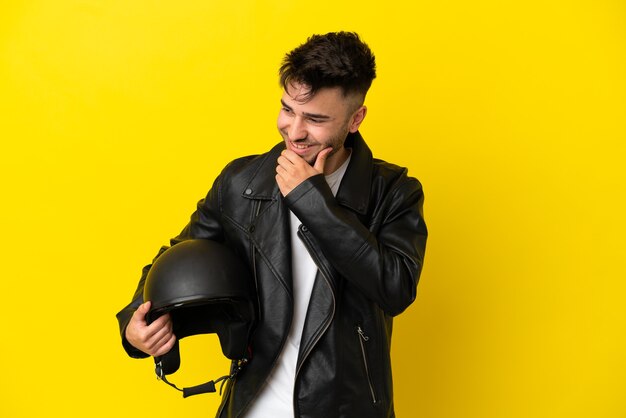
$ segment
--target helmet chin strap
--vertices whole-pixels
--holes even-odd
[[[222,390],[226,380],[234,379],[248,362],[248,359],[244,359],[233,361],[231,367],[231,373],[214,380],[199,385],[181,389],[174,384],[168,381],[164,373],[163,372],[162,361],[158,361],[155,366],[155,371],[157,375],[157,378],[177,390],[183,392],[183,398],[199,394],[216,392],[215,384],[221,382],[220,389],[220,395],[222,394]]]

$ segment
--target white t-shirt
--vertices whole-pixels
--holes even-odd
[[[301,338],[310,297],[317,272],[317,267],[302,242],[297,235],[298,228],[301,222],[294,214],[290,212],[290,220],[294,311],[290,331],[277,363],[264,386],[246,414],[246,418],[294,418],[293,400],[296,366]],[[337,192],[352,155],[334,172],[325,178],[335,196]]]

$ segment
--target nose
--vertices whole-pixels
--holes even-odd
[[[303,139],[306,139],[307,135],[304,123],[300,117],[297,116],[291,119],[291,123],[287,130],[289,141],[295,141]]]

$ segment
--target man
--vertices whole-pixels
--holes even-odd
[[[392,318],[412,304],[423,261],[427,232],[422,213],[423,195],[420,183],[407,175],[406,169],[374,159],[358,130],[366,115],[365,96],[375,76],[375,57],[355,33],[337,33],[312,36],[307,42],[286,55],[279,74],[283,92],[277,126],[283,141],[265,154],[237,159],[225,168],[180,235],[172,240],[172,245],[192,237],[224,242],[246,261],[256,277],[260,316],[250,342],[251,360],[237,376],[228,382],[218,417],[394,417],[390,351]],[[143,283],[150,265],[146,267],[132,303],[118,314],[124,347],[132,357],[159,356],[169,351],[175,341],[170,318],[166,314],[148,326],[145,320],[151,302],[142,300]]]

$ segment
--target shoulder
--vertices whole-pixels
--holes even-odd
[[[423,213],[424,195],[421,182],[414,177],[409,176],[407,168],[374,158],[372,166],[372,180],[370,194],[370,212],[369,217],[372,229],[377,224],[382,225],[393,220],[404,217],[422,220],[415,223],[421,225],[423,221]]]
[[[403,189],[404,192],[419,191],[423,190],[420,182],[417,178],[410,176],[407,168],[380,159],[374,158],[372,161],[372,182],[373,188],[382,187],[393,193]]]
[[[230,176],[244,174],[249,171],[255,169],[264,159],[267,153],[261,154],[251,155],[240,157],[230,162],[226,165],[222,171],[221,175],[227,174]]]
[[[275,173],[276,161],[284,145],[279,143],[269,151],[263,154],[247,156],[235,159],[224,168],[218,177],[214,185],[220,195],[223,203],[227,197],[235,204],[242,198],[250,198],[271,199],[277,192],[277,187],[275,179]]]
[[[257,175],[260,171],[267,170],[268,167],[273,170],[277,156],[280,154],[281,144],[278,144],[270,150],[262,154],[247,155],[236,159],[227,164],[222,171],[220,176],[232,180],[245,179],[249,179]]]

